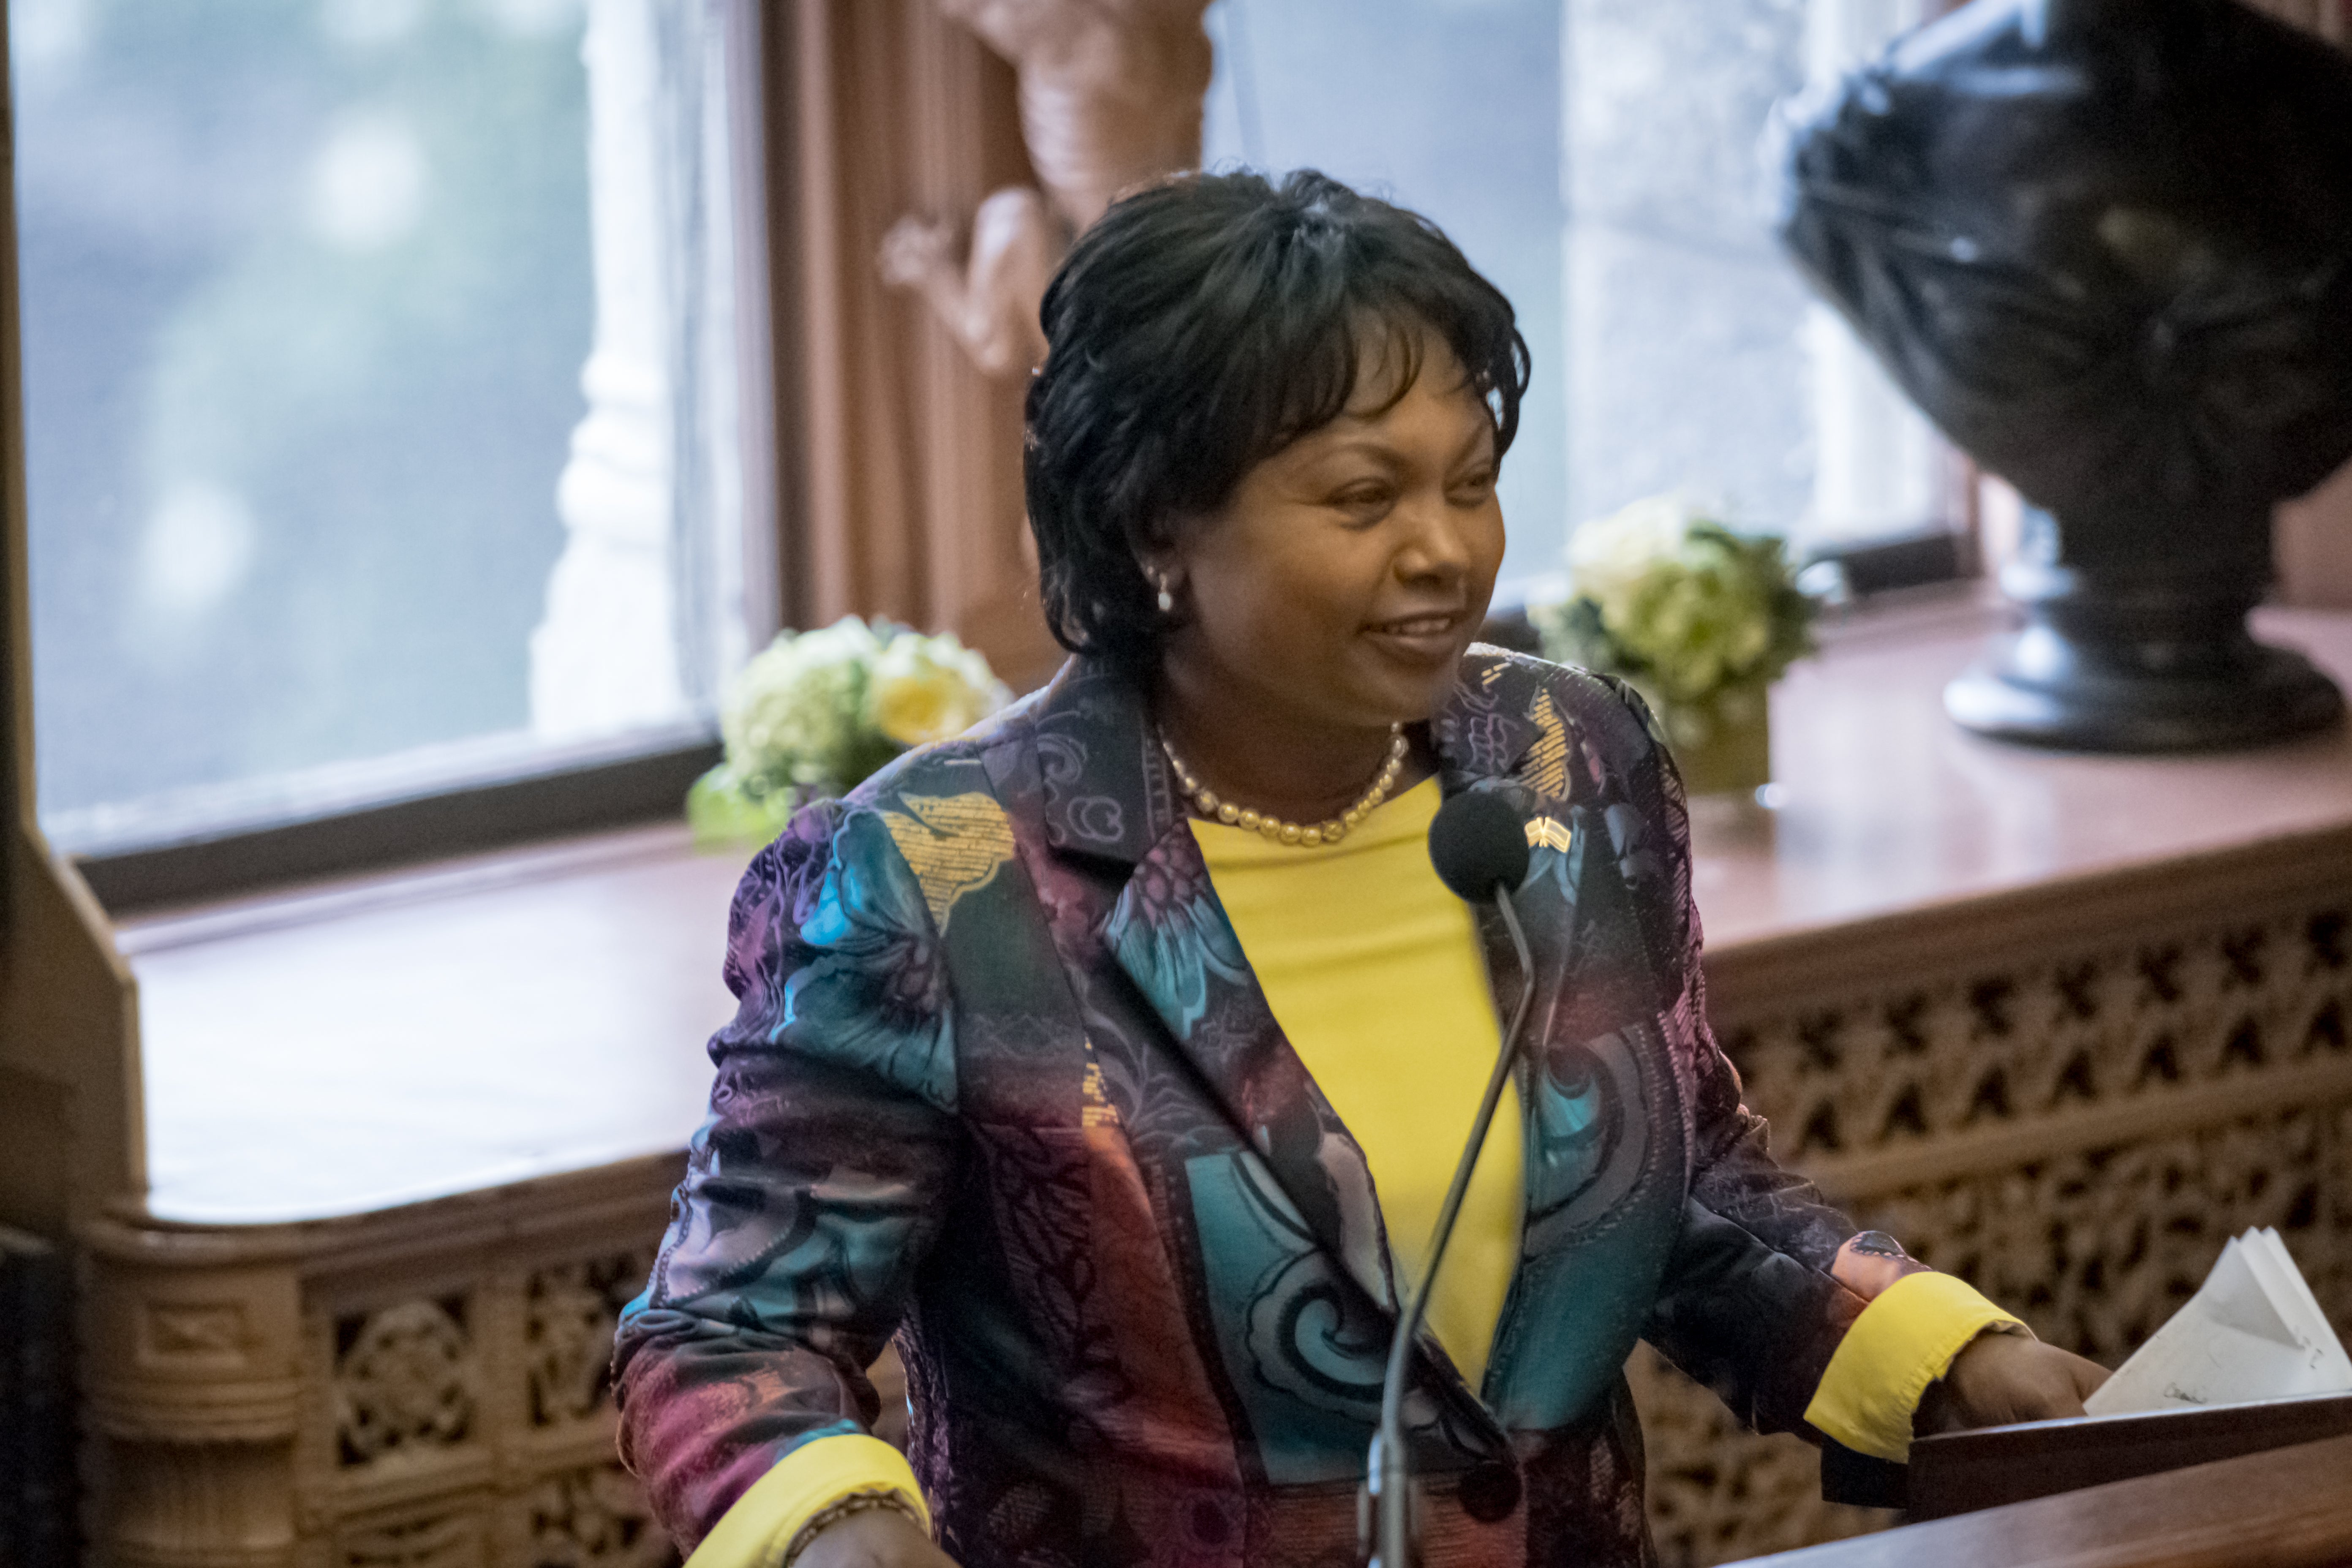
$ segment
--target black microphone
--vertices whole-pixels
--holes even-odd
[[[1429,854],[1439,877],[1455,896],[1470,903],[1484,903],[1496,897],[1497,889],[1516,889],[1525,879],[1531,859],[1526,822],[1510,804],[1493,792],[1465,792],[1444,802],[1429,828]]]
[[[1424,1274],[1412,1286],[1391,1347],[1383,1383],[1380,1421],[1368,1459],[1370,1541],[1363,1542],[1371,1568],[1411,1568],[1410,1468],[1402,1434],[1402,1405],[1411,1354],[1471,1177],[1512,1068],[1535,988],[1532,958],[1509,895],[1524,882],[1530,862],[1526,824],[1517,810],[1493,792],[1465,792],[1444,803],[1430,828],[1430,853],[1439,877],[1455,895],[1471,903],[1495,902],[1513,942],[1523,980],[1519,999],[1433,1231]]]

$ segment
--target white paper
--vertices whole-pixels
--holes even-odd
[[[2311,1326],[2311,1337],[2326,1355],[2327,1374],[2336,1381],[2331,1389],[2352,1387],[2352,1358],[2333,1331],[2319,1302],[2275,1230],[2266,1227],[2257,1233],[2263,1242],[2303,1308],[2303,1321]]]
[[[2276,1232],[2263,1228],[2231,1241],[2196,1295],[2084,1403],[2088,1414],[2099,1416],[2252,1402],[2317,1394],[2352,1392],[2352,1363]]]

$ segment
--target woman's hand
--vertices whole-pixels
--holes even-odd
[[[893,1508],[854,1512],[819,1531],[797,1554],[793,1568],[957,1568],[955,1562],[941,1551],[915,1521]]]
[[[1929,1385],[1915,1416],[1914,1432],[1920,1436],[1970,1428],[2084,1415],[2084,1402],[2111,1373],[2095,1363],[2021,1334],[1989,1331],[1980,1334],[1959,1352],[1942,1379]]]

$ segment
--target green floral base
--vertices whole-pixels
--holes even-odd
[[[698,848],[730,848],[764,845],[778,836],[810,793],[794,786],[755,790],[724,762],[696,780],[688,795],[686,816]]]
[[[1748,795],[1771,782],[1770,720],[1768,688],[1740,688],[1725,690],[1705,704],[1658,704],[1657,711],[1688,795]]]

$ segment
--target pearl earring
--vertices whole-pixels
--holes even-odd
[[[1165,578],[1154,580],[1157,590],[1157,606],[1162,614],[1171,613],[1174,607],[1174,599]]]

